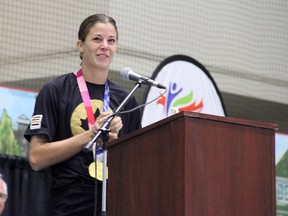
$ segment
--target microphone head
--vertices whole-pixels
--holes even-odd
[[[131,80],[139,82],[141,81],[141,83],[150,85],[155,86],[158,88],[165,89],[167,88],[163,85],[148,78],[144,76],[142,76],[132,71],[133,70],[128,67],[126,67],[122,69],[120,73],[122,76],[123,80],[128,81],[126,80]]]
[[[122,69],[120,73],[122,77],[122,79],[127,81],[128,79],[129,81],[129,72],[132,71],[130,68],[126,67]]]

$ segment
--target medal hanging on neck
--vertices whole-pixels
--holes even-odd
[[[81,95],[85,108],[87,116],[89,129],[95,124],[96,119],[95,119],[93,110],[91,100],[87,86],[83,74],[81,67],[76,74],[78,86],[80,91]],[[93,153],[94,161],[89,166],[88,171],[90,176],[95,178],[96,174],[95,172],[97,172],[97,179],[101,181],[103,181],[103,152],[102,148],[98,148],[98,144],[94,142],[92,149],[93,149]],[[108,112],[109,110],[110,98],[110,94],[109,87],[107,81],[105,83],[105,88],[103,101],[103,105],[102,112]],[[108,168],[106,167],[107,171],[107,175],[106,177],[108,180]],[[96,151],[96,156],[95,154]]]

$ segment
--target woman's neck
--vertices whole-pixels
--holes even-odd
[[[84,79],[88,82],[96,84],[105,84],[106,81],[108,77],[108,71],[96,69],[92,70],[85,67],[82,67],[82,71],[83,73]]]

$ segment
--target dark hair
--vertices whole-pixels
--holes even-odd
[[[86,37],[88,34],[91,27],[95,25],[93,24],[100,23],[109,23],[113,25],[116,31],[116,38],[118,41],[118,31],[117,27],[116,22],[113,18],[107,15],[103,14],[95,14],[86,18],[81,24],[79,28],[78,35],[78,39],[82,41],[83,42],[85,41]]]

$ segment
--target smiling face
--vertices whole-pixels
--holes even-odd
[[[90,29],[84,41],[78,39],[77,46],[81,54],[82,60],[82,67],[94,70],[101,70],[108,71],[110,64],[117,49],[117,32],[114,26],[110,23],[106,23],[98,22],[93,25]]]

